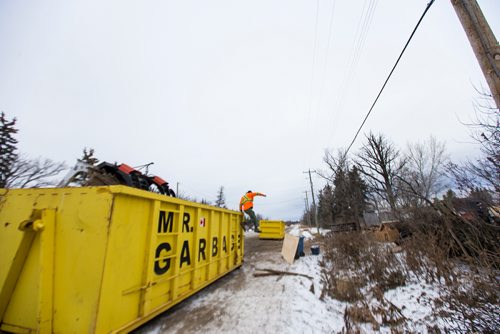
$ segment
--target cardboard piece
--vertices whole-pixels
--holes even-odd
[[[377,232],[376,230],[374,233],[375,239],[381,242],[392,242],[396,241],[399,237],[400,234],[398,229],[389,223],[382,223],[380,227]]]
[[[285,234],[283,245],[281,253],[284,258],[289,264],[293,264],[299,241],[299,237],[294,236],[287,234]]]

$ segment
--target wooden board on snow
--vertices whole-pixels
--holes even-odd
[[[299,237],[294,236],[287,234],[285,234],[283,245],[281,253],[284,258],[289,264],[293,264],[299,241]]]

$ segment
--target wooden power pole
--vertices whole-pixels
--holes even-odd
[[[319,233],[319,227],[317,213],[317,208],[316,206],[314,193],[313,186],[310,169],[309,168],[308,172],[303,172],[309,174],[310,185],[311,187],[311,194],[313,205],[314,215],[314,219],[317,230],[318,235]]]
[[[309,204],[308,201],[307,191],[304,191],[306,196],[305,199],[305,216],[306,222],[308,226],[312,226],[312,224],[310,220]]]
[[[500,47],[494,34],[488,24],[476,0],[450,0],[464,29],[489,87],[497,108],[500,108]]]

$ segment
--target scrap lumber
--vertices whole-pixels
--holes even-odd
[[[269,276],[276,275],[283,275],[300,276],[305,277],[312,280],[314,278],[312,277],[304,274],[293,272],[276,270],[272,269],[256,269],[256,271],[262,271],[260,272],[261,273],[257,272],[252,275],[255,277]]]

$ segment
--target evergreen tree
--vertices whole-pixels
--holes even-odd
[[[452,201],[456,198],[456,194],[454,193],[452,189],[448,189],[446,193],[443,196],[443,201],[450,207],[452,207]]]
[[[87,151],[87,148],[84,148],[83,151],[83,155],[81,159],[80,160],[90,165],[90,166],[94,166],[100,161],[94,155],[94,150],[93,148],[89,148]]]
[[[17,159],[16,147],[17,141],[13,136],[19,131],[15,128],[16,121],[15,117],[12,121],[6,119],[4,111],[0,115],[0,188],[5,188],[9,179],[12,174],[12,169],[14,164]]]
[[[359,218],[362,217],[367,204],[367,199],[368,187],[361,177],[358,168],[353,166],[350,170],[348,167],[344,168],[338,168],[333,183],[334,187],[332,195],[332,219],[334,223],[347,223],[354,222],[359,229]]]
[[[324,228],[328,228],[333,222],[333,215],[332,215],[334,203],[334,196],[332,187],[328,184],[319,192],[318,201],[318,215],[319,225]]]
[[[225,201],[224,188],[225,187],[221,186],[218,191],[217,198],[215,202],[215,206],[223,208],[227,208],[225,204]]]
[[[355,165],[348,173],[349,191],[350,208],[352,217],[356,223],[359,230],[360,227],[359,224],[359,218],[363,216],[363,212],[366,208],[368,199],[367,192],[368,194],[368,186],[361,177],[359,171]]]
[[[335,174],[334,184],[333,199],[334,200],[332,214],[335,222],[346,222],[346,220],[349,220],[349,197],[348,199],[349,189],[348,176],[343,168],[339,168]]]

